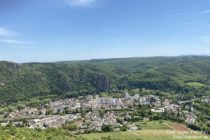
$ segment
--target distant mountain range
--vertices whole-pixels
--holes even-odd
[[[50,95],[67,96],[71,97],[79,95],[94,94],[104,91],[113,91],[125,89],[129,89],[142,88],[179,93],[202,92],[208,92],[210,83],[210,57],[206,56],[181,56],[179,57],[152,57],[132,58],[110,59],[79,61],[47,63],[30,63],[20,64],[4,61],[0,62],[0,103],[8,103],[22,100],[26,100],[30,98]]]

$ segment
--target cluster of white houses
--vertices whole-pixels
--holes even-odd
[[[29,120],[28,124],[27,124],[29,128],[38,128],[42,129],[51,128],[57,128],[62,127],[62,125],[68,122],[76,120],[82,117],[81,116],[80,114],[68,114],[66,115],[55,115],[40,119],[35,119]]]
[[[49,103],[45,105],[42,105],[36,108],[28,107],[20,110],[16,110],[10,113],[7,118],[11,119],[15,119],[20,118],[18,119],[26,118],[28,119],[27,126],[30,128],[39,128],[43,129],[48,128],[55,128],[62,127],[63,124],[77,120],[84,120],[82,121],[77,121],[81,131],[90,130],[94,130],[101,131],[102,124],[111,124],[120,127],[121,124],[117,123],[117,114],[111,109],[124,109],[131,108],[136,105],[140,105],[144,106],[145,105],[150,106],[151,112],[156,113],[162,113],[166,111],[169,112],[173,112],[177,113],[177,112],[181,111],[181,106],[177,104],[171,103],[173,102],[167,99],[161,100],[158,96],[150,95],[141,96],[138,94],[133,95],[135,96],[130,96],[129,93],[125,93],[124,97],[119,98],[107,97],[102,97],[89,95],[82,98],[74,98],[55,101]],[[191,123],[195,123],[197,117],[191,112],[185,112],[186,122]],[[100,116],[99,111],[102,107],[105,110],[110,110],[105,112],[103,116],[104,117]],[[86,113],[82,116],[81,110],[84,110]],[[65,113],[65,110],[71,110],[70,113]],[[71,113],[72,109],[73,111],[77,110],[77,113]],[[136,128],[132,125],[132,129]],[[118,129],[118,127],[115,128]]]

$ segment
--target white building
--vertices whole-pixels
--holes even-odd
[[[125,93],[125,98],[127,99],[131,98],[130,97],[129,93]]]
[[[134,96],[134,100],[137,101],[138,101],[139,97],[140,97],[139,94],[135,94]]]
[[[166,110],[164,108],[160,108],[158,109],[151,109],[152,112],[157,113],[162,113]]]

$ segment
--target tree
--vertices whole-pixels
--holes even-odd
[[[103,132],[109,132],[113,131],[113,129],[111,125],[109,124],[105,125],[107,124],[103,124],[101,129],[102,129]]]
[[[65,107],[63,113],[68,114],[70,113],[70,111],[68,107]]]
[[[46,115],[52,115],[53,111],[52,109],[48,109],[47,111],[46,109]]]
[[[73,131],[77,130],[77,126],[75,124],[71,123],[64,125],[63,128],[69,130],[69,131]]]
[[[105,113],[105,109],[104,108],[100,108],[99,111],[100,117],[103,117]]]
[[[21,110],[24,109],[24,105],[18,105],[17,108],[19,112]]]

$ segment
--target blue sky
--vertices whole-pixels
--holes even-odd
[[[20,62],[29,62],[33,61],[46,62],[52,61],[75,60],[106,58],[133,57],[158,56],[196,55],[210,55],[210,0],[8,0],[5,2],[0,1],[0,60]]]

